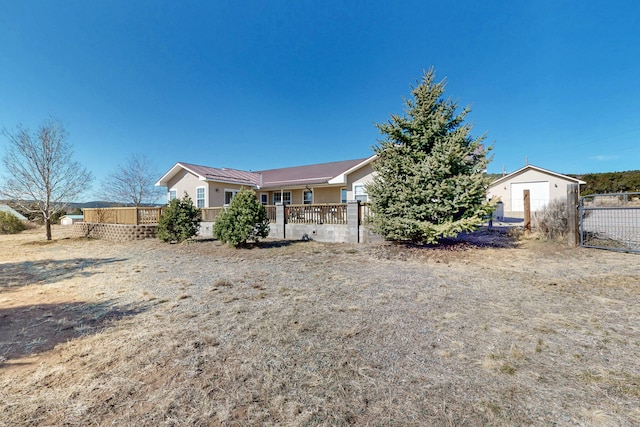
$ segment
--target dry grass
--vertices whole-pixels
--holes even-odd
[[[30,232],[15,236],[0,236],[0,362],[0,425],[441,425],[640,425],[640,278],[637,255],[565,248],[555,243],[536,241],[514,242],[502,235],[480,235],[436,249],[390,245],[335,245],[310,242],[268,242],[262,247],[236,251],[209,240],[187,245],[164,245],[154,241],[119,243],[82,239],[61,239],[43,246],[30,243],[42,236]]]

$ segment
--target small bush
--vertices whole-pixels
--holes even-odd
[[[568,221],[567,202],[560,200],[553,200],[542,209],[542,210],[532,213],[532,227],[543,235],[547,239],[554,239],[562,237],[566,235],[568,231]]]
[[[26,228],[25,224],[21,221],[14,215],[10,213],[6,212],[0,211],[0,234],[14,234],[22,232]]]
[[[198,222],[199,211],[194,205],[190,197],[185,193],[184,199],[175,199],[171,201],[163,211],[158,223],[157,237],[164,242],[182,242],[196,235],[199,227],[199,220]]]
[[[257,242],[261,238],[267,237],[269,233],[269,221],[264,206],[257,200],[254,190],[243,189],[234,196],[228,208],[217,217],[213,229],[213,236],[222,242],[235,247],[244,246],[249,240]]]

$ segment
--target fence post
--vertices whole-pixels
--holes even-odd
[[[285,205],[281,202],[277,202],[276,205],[276,223],[277,235],[274,237],[284,239],[286,238]]]
[[[347,241],[350,243],[359,243],[359,219],[360,203],[359,199],[354,201],[348,201],[347,206],[347,224],[348,232]]]
[[[523,190],[524,213],[524,231],[525,235],[529,235],[531,231],[531,211],[530,194],[530,190]]]
[[[568,246],[573,247],[578,246],[580,240],[579,231],[579,217],[578,213],[579,197],[579,184],[568,184],[567,189],[567,204],[568,236]]]

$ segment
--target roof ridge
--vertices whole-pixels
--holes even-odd
[[[265,169],[254,172],[256,173],[260,173],[286,169],[301,168],[307,167],[322,166],[332,164],[344,163],[359,162],[363,162],[371,157],[364,157],[366,158],[350,159],[333,161],[327,162],[307,164],[306,165],[288,166],[279,168]]]
[[[192,163],[184,162],[176,162],[179,164],[187,166],[194,166],[204,168],[220,170],[230,170],[242,172],[247,173],[256,173],[258,172],[248,170],[235,168],[225,167],[220,167],[201,165]]]

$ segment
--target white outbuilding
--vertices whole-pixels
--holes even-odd
[[[61,224],[67,226],[67,225],[71,225],[75,223],[82,222],[83,220],[83,215],[79,215],[71,214],[70,215],[66,215],[62,216],[60,220]]]
[[[566,200],[568,184],[587,184],[579,179],[564,175],[532,165],[526,166],[500,178],[491,183],[487,190],[487,197],[491,199],[496,198],[502,202],[503,217],[524,218],[524,190],[529,190],[531,211],[536,211],[541,209],[551,201],[557,199]]]

